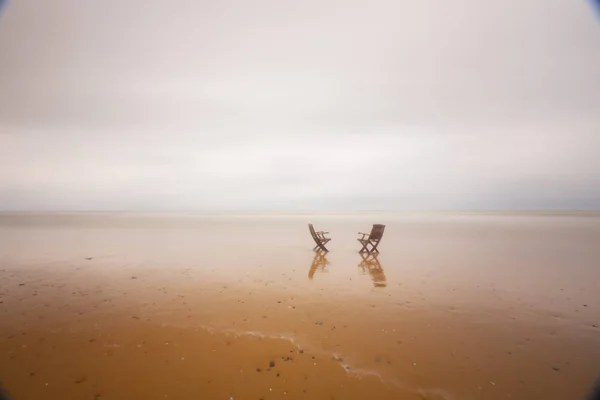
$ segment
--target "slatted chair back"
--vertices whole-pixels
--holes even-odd
[[[311,235],[316,242],[320,242],[320,240],[315,231],[313,224],[308,224]]]
[[[370,233],[369,238],[370,241],[380,241],[382,238],[385,229],[385,225],[379,224],[374,224]]]

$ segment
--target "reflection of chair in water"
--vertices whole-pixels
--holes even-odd
[[[309,279],[313,279],[315,272],[319,269],[323,272],[328,264],[331,263],[327,260],[326,256],[327,252],[320,250],[319,250],[314,253],[316,253],[310,268],[308,276],[309,276]]]
[[[386,278],[382,267],[378,259],[376,254],[372,253],[367,255],[360,253],[362,260],[359,266],[363,271],[368,272],[371,276],[373,283],[375,287],[386,287]]]

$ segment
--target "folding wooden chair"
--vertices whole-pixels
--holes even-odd
[[[320,269],[323,272],[325,272],[325,269],[329,262],[326,257],[327,252],[323,251],[319,249],[315,252],[315,256],[311,265],[308,276],[312,280],[314,275],[316,271]]]
[[[309,229],[312,237],[316,244],[316,246],[312,249],[315,250],[320,249],[328,253],[328,249],[324,246],[332,239],[328,238],[324,235],[329,234],[329,232],[320,231],[316,232],[312,224],[309,224]]]
[[[386,277],[383,269],[377,257],[377,253],[365,255],[364,253],[360,253],[362,260],[359,266],[363,271],[368,272],[371,276],[373,283],[375,287],[386,287]]]
[[[362,247],[359,253],[365,252],[370,254],[371,253],[379,253],[377,248],[382,238],[385,229],[385,225],[378,224],[374,224],[370,233],[369,234],[360,232],[358,233],[363,237],[356,239],[361,243]],[[371,247],[369,250],[369,246]]]

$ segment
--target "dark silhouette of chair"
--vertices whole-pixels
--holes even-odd
[[[383,287],[387,287],[386,281],[386,277],[383,269],[378,259],[376,254],[370,254],[366,255],[362,253],[360,253],[362,260],[359,267],[370,274],[373,281],[373,283],[376,288]]]
[[[316,253],[310,268],[308,276],[312,280],[316,271],[320,269],[323,273],[325,270],[326,266],[330,263],[327,259],[326,256],[327,252],[319,249],[314,253]]]
[[[312,237],[316,244],[316,246],[312,249],[315,250],[320,249],[328,253],[328,249],[324,246],[332,239],[328,238],[324,235],[329,234],[329,232],[319,231],[315,231],[315,230],[312,224],[309,224],[309,229]]]
[[[363,237],[356,239],[361,243],[362,247],[359,253],[365,252],[370,254],[371,253],[379,253],[377,248],[382,238],[385,229],[385,225],[378,224],[374,224],[370,233],[369,234],[360,232],[358,233]],[[371,247],[369,250],[369,246]]]

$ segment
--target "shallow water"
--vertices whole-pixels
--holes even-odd
[[[0,214],[0,380],[15,399],[261,399],[290,398],[305,399],[582,399],[600,373],[600,219],[597,215],[451,214],[405,214],[299,215],[105,214]],[[387,224],[379,257],[363,259],[358,253],[357,231],[368,231],[373,223]],[[328,255],[316,254],[306,225],[310,222],[332,234]]]

